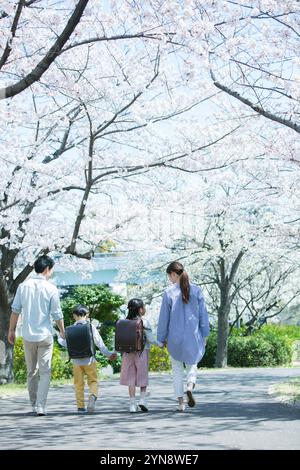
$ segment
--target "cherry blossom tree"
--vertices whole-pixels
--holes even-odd
[[[180,260],[190,274],[192,280],[203,287],[212,323],[218,327],[218,337],[216,366],[224,368],[227,364],[227,348],[230,325],[234,325],[241,319],[250,326],[263,319],[274,318],[290,305],[296,302],[300,292],[296,281],[299,275],[299,261],[292,242],[289,220],[293,219],[298,210],[299,193],[298,186],[299,178],[297,169],[291,164],[286,164],[279,159],[272,164],[271,171],[269,161],[263,158],[252,158],[241,162],[237,161],[229,167],[211,171],[209,178],[198,173],[192,184],[191,175],[188,180],[183,181],[183,171],[176,181],[180,180],[181,192],[174,184],[173,195],[168,193],[168,201],[173,213],[179,214],[175,222],[173,217],[173,231],[170,232],[167,211],[160,220],[161,227],[152,235],[157,249],[155,256],[146,252],[140,256],[140,272],[136,256],[132,268],[131,280],[141,275],[142,286],[135,289],[135,295],[143,295],[151,304],[152,320],[156,321],[162,292],[166,285],[165,269],[168,263],[175,259]],[[184,218],[180,220],[180,211]],[[147,246],[150,243],[148,233]]]
[[[25,76],[20,79],[17,75],[17,80],[12,85],[8,85],[0,90],[0,98],[10,98],[20,93],[37,81],[40,80],[43,75],[62,51],[64,46],[74,31],[80,20],[88,3],[88,0],[79,0],[76,6],[71,12],[71,15],[65,25],[64,29],[59,34],[55,41],[47,52],[43,52],[43,56],[34,68],[25,72]],[[14,46],[20,47],[20,43],[16,45],[19,42],[18,39],[19,28],[22,23],[30,21],[31,10],[38,8],[39,12],[45,13],[45,9],[40,8],[38,0],[20,0],[17,2],[6,2],[1,13],[0,19],[6,24],[2,25],[5,32],[5,28],[9,29],[9,33],[0,59],[0,70],[7,64],[14,52]],[[21,43],[25,49],[27,45]],[[25,57],[29,53],[25,50]],[[43,20],[39,21],[42,25]]]
[[[61,253],[84,260],[92,257],[95,249],[107,238],[118,237],[117,232],[137,216],[137,211],[128,184],[136,178],[149,177],[154,168],[175,169],[181,166],[201,165],[201,158],[213,144],[219,145],[239,127],[209,122],[204,128],[193,118],[197,137],[191,141],[185,138],[182,128],[188,124],[183,116],[210,99],[209,88],[204,88],[202,97],[186,93],[185,80],[181,58],[178,65],[175,57],[173,40],[166,38],[165,22],[157,19],[155,7],[145,15],[124,3],[123,7],[111,1],[110,9],[99,8],[99,2],[90,2],[76,27],[76,40],[68,43],[68,37],[56,50],[55,60],[45,64],[49,47],[57,35],[54,30],[62,30],[70,10],[60,14],[64,2],[59,2],[50,10],[40,2],[7,2],[2,11],[1,22],[5,22],[8,37],[1,36],[3,53],[1,81],[6,89],[1,104],[1,154],[2,170],[0,207],[1,233],[0,255],[1,259],[0,282],[0,339],[6,348],[1,369],[1,381],[10,381],[12,377],[12,349],[6,341],[11,301],[18,286],[31,272],[34,258],[41,253]],[[221,159],[208,162],[206,157],[205,164],[221,166],[229,164]],[[34,66],[43,71],[30,82]],[[156,32],[144,37],[151,24]],[[166,121],[172,121],[172,125],[166,133]],[[14,84],[6,85],[7,78],[15,80]],[[137,29],[136,34],[127,33],[131,29]],[[135,191],[144,197],[142,188]],[[25,73],[26,81],[19,77]],[[91,30],[96,35],[90,38]]]
[[[209,39],[211,66],[211,77],[216,87],[241,102],[252,110],[265,118],[300,133],[299,118],[299,101],[300,95],[299,78],[299,56],[298,52],[300,35],[298,18],[299,18],[299,1],[292,1],[280,2],[272,0],[264,0],[245,3],[236,1],[222,2],[225,10],[222,19],[219,15],[219,22],[214,15],[214,30]]]
[[[295,262],[287,262],[286,257],[280,259],[277,252],[277,259],[270,259],[268,263],[263,266],[261,262],[256,266],[256,270],[250,274],[249,271],[239,275],[239,283],[234,284],[234,290],[236,294],[233,304],[233,312],[230,328],[231,329],[242,324],[246,326],[248,332],[260,327],[269,321],[273,321],[281,317],[282,313],[289,308],[297,306],[297,298],[299,298],[300,292],[297,280],[299,269]]]
[[[186,1],[72,1],[7,0],[1,3],[0,14],[1,181],[0,212],[0,339],[6,347],[0,370],[0,381],[11,380],[12,350],[6,338],[11,301],[17,287],[31,271],[33,259],[40,253],[58,253],[83,261],[91,259],[94,251],[105,239],[112,238],[120,245],[137,249],[140,244],[154,247],[176,246],[179,237],[170,237],[167,243],[158,229],[165,214],[155,215],[155,204],[170,207],[180,217],[186,217],[185,193],[177,192],[183,184],[190,188],[190,203],[199,212],[196,202],[205,198],[206,185],[220,187],[220,181],[230,181],[230,169],[243,170],[244,185],[251,195],[250,180],[255,186],[255,195],[263,184],[266,192],[280,194],[277,178],[270,176],[278,160],[297,162],[296,122],[298,101],[295,15],[299,2],[289,1],[279,8],[276,1],[252,2],[249,8],[240,2]],[[240,250],[230,255],[230,262],[242,262],[249,247],[247,243],[232,243]],[[261,158],[268,158],[270,175],[267,179],[255,165]],[[295,241],[296,225],[288,224],[286,229]],[[267,53],[261,48],[262,38],[267,38],[269,46]],[[290,196],[295,197],[290,178],[286,177]],[[241,190],[241,176],[235,176],[236,191]],[[213,249],[220,253],[220,240],[214,238]],[[144,229],[140,223],[152,203]],[[234,210],[228,215],[227,203],[224,220],[231,220]],[[207,182],[195,178],[200,174],[207,175]],[[216,206],[221,205],[218,197],[210,197]],[[201,223],[202,235],[208,230],[206,224]],[[215,206],[212,217],[222,214]],[[188,178],[181,184],[180,173]],[[247,105],[256,112],[249,115]],[[298,219],[293,212],[289,221]],[[187,237],[193,240],[192,228]],[[264,70],[267,59],[269,74]],[[232,74],[227,71],[234,66]],[[152,236],[153,244],[147,242]]]

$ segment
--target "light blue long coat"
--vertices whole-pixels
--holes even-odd
[[[177,283],[169,287],[164,293],[159,317],[157,333],[158,341],[163,342],[167,341],[167,347],[170,354],[174,359],[188,364],[195,364],[199,362],[203,356],[205,351],[204,338],[209,335],[209,323],[208,316],[202,292],[200,288],[194,284],[190,284],[190,298],[187,304],[183,303],[180,285]]]

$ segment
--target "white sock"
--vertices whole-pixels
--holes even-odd
[[[146,395],[146,392],[144,391],[142,392],[140,392],[140,397],[141,399],[145,399]]]
[[[130,397],[130,404],[135,404],[135,399],[136,401],[135,397]]]

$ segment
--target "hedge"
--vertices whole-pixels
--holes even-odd
[[[237,330],[233,330],[233,334],[229,337],[228,350],[228,365],[234,367],[251,367],[274,366],[290,365],[292,361],[294,350],[294,346],[300,337],[300,327],[271,325],[266,325],[249,336],[245,336],[245,330],[241,329]],[[62,358],[61,347],[55,342],[54,347],[52,365],[52,380],[72,378],[72,362],[67,363],[66,359]],[[152,344],[150,351],[149,366],[149,370],[156,372],[169,371],[171,368],[171,361],[167,348],[162,349]],[[14,349],[14,379],[16,383],[22,383],[26,382],[26,370],[22,338],[17,338]],[[205,355],[198,365],[200,367],[214,367],[217,344],[217,331],[212,331],[208,339]],[[111,362],[99,352],[96,354],[99,369],[106,367],[109,363],[113,368],[114,373],[120,372],[122,358],[119,355],[116,361]],[[112,341],[112,332],[107,338],[108,342]]]
[[[169,371],[171,368],[171,360],[167,348],[161,348],[155,345],[152,345],[150,350],[149,359],[149,370],[152,371],[156,372]]]
[[[257,330],[250,336],[245,336],[245,329],[234,329],[228,341],[228,365],[234,367],[253,367],[290,365],[292,361],[294,350],[294,344],[300,337],[300,327],[275,325],[266,325]],[[213,330],[208,339],[205,355],[199,365],[201,367],[214,367],[217,345],[217,332]]]

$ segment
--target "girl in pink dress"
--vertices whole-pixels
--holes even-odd
[[[142,412],[148,412],[148,407],[146,399],[146,391],[148,383],[149,356],[149,352],[151,344],[155,344],[163,348],[163,344],[159,342],[154,338],[149,321],[143,318],[144,331],[146,342],[142,352],[137,352],[123,353],[120,380],[120,384],[128,386],[130,401],[130,412],[133,413],[138,410],[135,397],[136,387],[140,387],[140,399],[138,405]],[[127,319],[132,320],[145,315],[146,311],[143,301],[140,299],[134,298],[129,301],[128,306],[128,312]]]

